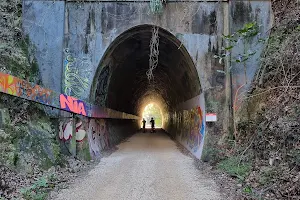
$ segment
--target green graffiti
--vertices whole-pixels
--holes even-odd
[[[65,65],[64,78],[64,93],[68,95],[74,96],[80,98],[86,89],[88,89],[89,84],[89,80],[88,78],[91,72],[87,71],[83,71],[81,70],[89,69],[89,66],[84,66],[90,64],[84,59],[80,61],[75,58],[70,54],[69,50],[66,50],[66,57],[64,65]]]

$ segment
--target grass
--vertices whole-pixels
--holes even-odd
[[[21,190],[22,197],[26,200],[44,200],[47,198],[48,194],[48,192],[55,186],[51,183],[56,180],[56,176],[53,174],[48,175],[50,176],[44,176],[38,179],[34,184],[29,187],[23,188]]]
[[[230,175],[231,176],[236,177],[241,180],[244,181],[246,177],[250,172],[251,168],[252,168],[250,163],[243,162],[242,163],[238,157],[230,157],[222,161],[218,164],[218,168],[224,171]]]

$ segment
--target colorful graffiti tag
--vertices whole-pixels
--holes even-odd
[[[41,87],[41,86],[37,85],[15,77],[8,74],[4,74],[0,72],[0,91],[5,93],[35,101],[39,102],[43,104],[50,105],[52,104],[52,99],[51,94],[52,96],[52,91]]]
[[[76,97],[80,97],[84,91],[88,88],[89,84],[89,80],[90,72],[89,70],[91,66],[90,60],[84,57],[81,59],[77,59],[72,56],[70,51],[67,47],[64,52],[65,53],[64,68],[64,93],[68,95],[75,95]]]
[[[15,77],[12,76],[7,74],[4,74],[0,72],[0,91],[3,92],[7,93],[8,94],[15,95],[17,94],[16,81]]]
[[[88,135],[90,147],[90,151],[92,156],[98,157],[103,149],[111,148],[110,147],[109,137],[108,139],[109,132],[108,129],[106,125],[106,121],[103,119],[91,119],[89,123],[89,128]]]
[[[175,126],[175,130],[174,130],[177,134],[178,139],[184,143],[193,153],[195,153],[199,150],[201,143],[203,140],[205,132],[205,124],[204,115],[202,110],[200,106],[198,106],[190,110],[184,110],[173,113],[174,122]]]
[[[191,121],[193,122],[191,125],[191,130],[188,137],[187,138],[187,143],[194,153],[195,152],[199,149],[202,140],[204,136],[204,124],[203,113],[200,107],[199,106],[196,108],[191,110]]]
[[[59,138],[64,141],[66,141],[70,140],[73,136],[73,120],[71,119],[68,121],[64,122],[60,122],[59,131]],[[75,125],[76,140],[77,142],[81,142],[85,139],[86,133],[86,132],[83,128],[83,123],[84,122],[80,121]]]
[[[130,119],[141,119],[137,116],[120,112],[110,109],[97,106],[83,101],[71,96],[68,96],[64,94],[60,94],[56,92],[42,87],[36,84],[18,78],[11,75],[0,72],[0,92],[15,96],[46,105],[59,109],[78,114],[89,117],[98,118],[107,118]]]
[[[86,116],[87,116],[86,107],[87,109],[87,107],[83,101],[79,100],[74,97],[69,96],[62,94],[60,94],[60,104],[61,108],[67,111],[79,114]]]

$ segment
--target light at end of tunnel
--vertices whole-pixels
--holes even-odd
[[[147,104],[144,109],[142,115],[143,119],[147,120],[146,121],[146,128],[151,128],[151,124],[150,121],[152,117],[155,121],[155,127],[158,128],[162,128],[163,126],[163,117],[161,109],[158,105],[152,102],[148,104]],[[143,124],[141,124],[141,127],[143,127]]]

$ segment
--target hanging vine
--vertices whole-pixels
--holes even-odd
[[[152,79],[154,79],[153,70],[157,67],[158,63],[159,53],[159,36],[158,34],[159,28],[155,26],[153,26],[152,31],[152,37],[150,41],[150,47],[149,64],[149,69],[146,73],[147,76],[149,81]]]

